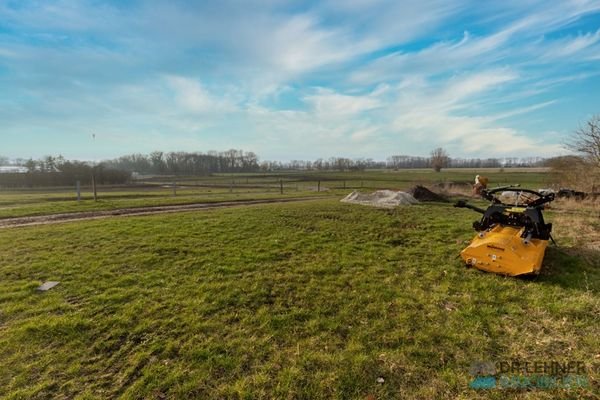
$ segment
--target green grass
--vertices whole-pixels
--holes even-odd
[[[64,194],[51,193],[50,197],[44,192],[28,193],[24,192],[7,194],[0,194],[0,219],[5,218],[76,212],[110,210],[125,208],[200,203],[208,203],[228,201],[317,196],[328,196],[326,192],[303,191],[289,190],[282,194],[274,189],[270,191],[238,189],[234,191],[206,189],[202,190],[179,190],[174,197],[171,190],[157,190],[144,193],[128,191],[112,191],[108,193],[101,193],[98,200],[94,201],[92,197],[86,195],[79,204],[76,200],[64,200]]]
[[[382,210],[325,201],[102,220],[0,231],[0,397],[31,399],[111,398],[298,399],[486,398],[595,398],[592,389],[537,391],[507,390],[477,391],[469,389],[469,364],[478,360],[581,360],[589,364],[597,360],[600,332],[599,265],[555,249],[549,248],[542,276],[532,280],[508,278],[464,268],[457,255],[472,234],[470,224],[478,215],[469,211],[436,204]],[[42,294],[35,288],[45,280],[60,280],[60,285]],[[597,386],[598,375],[590,375],[592,384]]]
[[[83,188],[83,201],[77,204],[74,188],[10,190],[0,190],[0,218],[97,210],[109,210],[119,208],[220,201],[238,199],[253,199],[315,195],[320,181],[321,189],[333,195],[342,196],[353,190],[369,191],[383,189],[405,190],[417,184],[431,184],[445,182],[471,183],[477,173],[490,177],[490,186],[517,184],[536,189],[549,184],[550,174],[536,169],[508,169],[503,172],[498,169],[450,169],[437,173],[428,169],[413,169],[415,170],[348,172],[290,172],[259,174],[222,174],[205,177],[158,177],[149,181],[153,186],[98,187],[99,201],[93,202],[90,187]],[[168,186],[175,182],[189,186],[178,188],[176,197]],[[284,196],[279,194],[281,180],[284,187]]]
[[[440,172],[435,172],[431,169],[372,170],[362,171],[304,171],[232,174],[217,174],[207,177],[176,177],[177,181],[193,183],[208,183],[226,185],[233,184],[242,186],[257,184],[261,185],[268,184],[275,185],[281,180],[288,183],[310,184],[314,186],[319,179],[325,185],[332,187],[342,187],[345,181],[347,186],[357,187],[376,188],[390,185],[402,188],[406,188],[415,184],[428,184],[440,182],[473,183],[475,175],[479,174],[489,177],[491,186],[496,186],[510,184],[520,184],[534,187],[547,185],[550,181],[550,175],[546,169],[534,168],[516,168],[512,169],[486,168],[475,169],[467,168],[459,169],[445,169]],[[153,182],[171,183],[174,178],[167,178],[155,177]]]

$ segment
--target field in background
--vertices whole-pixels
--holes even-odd
[[[196,184],[222,185],[228,187],[232,185],[240,187],[255,186],[269,186],[278,185],[280,179],[292,189],[296,185],[302,186],[315,187],[319,181],[327,187],[334,188],[385,188],[405,189],[413,184],[450,183],[473,183],[475,175],[479,174],[490,177],[492,185],[520,184],[527,185],[550,185],[550,177],[546,168],[518,168],[505,170],[494,168],[466,169],[446,169],[438,173],[430,169],[378,170],[355,172],[333,172],[305,171],[274,173],[218,174],[208,177],[199,178],[191,177],[178,178],[178,181]],[[166,183],[170,181],[157,176],[154,180]]]
[[[68,212],[116,209],[120,208],[222,201],[237,199],[253,199],[323,195],[343,196],[354,190],[369,191],[379,189],[405,190],[417,184],[431,185],[435,183],[456,184],[468,189],[476,174],[484,174],[490,178],[491,186],[517,184],[536,189],[550,185],[550,177],[544,169],[513,169],[502,171],[498,169],[450,169],[437,173],[428,169],[401,170],[396,171],[336,172],[295,172],[255,174],[222,174],[206,177],[156,177],[139,180],[135,184],[124,186],[98,187],[99,201],[93,202],[91,188],[82,188],[82,203],[76,203],[75,188],[0,190],[0,218]]]
[[[588,258],[578,257],[571,231],[561,232],[556,239],[567,247],[549,249],[542,274],[534,280],[508,278],[464,268],[457,254],[473,234],[471,223],[478,214],[442,204],[425,204],[382,210],[325,200],[314,202],[127,218],[3,230],[0,235],[0,397],[37,399],[98,398],[266,398],[355,399],[422,398],[507,399],[595,398],[599,375],[589,374],[590,387],[570,390],[469,390],[471,362],[484,360],[581,360],[591,367],[597,360],[600,343],[600,264],[600,251]],[[49,292],[37,293],[35,288],[46,279],[62,282]]]

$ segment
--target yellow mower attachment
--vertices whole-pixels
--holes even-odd
[[[544,195],[531,190],[506,187],[489,190],[484,190],[481,195],[493,203],[485,210],[468,204],[464,201],[457,202],[454,207],[462,207],[472,209],[483,214],[482,219],[473,223],[473,227],[478,232],[469,245],[460,254],[467,265],[486,271],[513,276],[539,273],[541,267],[548,241],[552,240],[551,235],[552,224],[544,223],[542,212],[543,205],[554,199],[554,194]],[[518,192],[515,204],[505,204],[495,194],[502,192]]]

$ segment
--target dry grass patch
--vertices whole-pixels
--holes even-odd
[[[553,228],[554,236],[561,246],[561,242],[568,247],[575,249],[582,255],[590,257],[598,257],[598,252],[600,252],[600,200],[592,201],[588,200],[582,201],[578,201],[571,199],[561,199],[552,203],[551,213],[553,217]]]

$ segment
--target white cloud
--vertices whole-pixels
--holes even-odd
[[[412,74],[433,75],[456,69],[486,68],[500,62],[508,62],[512,64],[549,62],[554,59],[571,56],[595,44],[600,38],[600,31],[581,34],[574,38],[567,37],[544,39],[544,35],[555,31],[586,15],[600,10],[600,1],[566,1],[550,4],[544,2],[535,7],[531,4],[521,3],[523,15],[490,34],[477,36],[465,31],[461,38],[436,42],[418,51],[399,51],[384,55],[356,70],[350,78],[353,83],[368,83],[399,79]]]
[[[533,112],[549,106],[553,104],[557,103],[557,100],[546,101],[541,103],[535,104],[528,106],[514,109],[509,111],[491,115],[488,117],[490,120],[497,121],[501,119],[504,119],[516,116]]]
[[[370,64],[352,74],[351,81],[359,83],[379,82],[409,76],[413,74],[420,74],[431,75],[457,68],[463,68],[474,64],[481,65],[492,64],[507,53],[500,47],[507,42],[508,35],[503,32],[486,37],[473,37],[466,31],[459,42],[439,42],[420,51],[411,53],[399,52],[383,56]]]
[[[309,71],[321,66],[337,62],[343,62],[360,53],[376,47],[368,41],[350,42],[343,32],[333,29],[324,29],[319,27],[316,18],[306,14],[293,17],[277,27],[271,35],[266,46],[271,49],[269,56],[274,65],[285,72],[298,73]]]
[[[460,101],[464,100],[468,100],[474,96],[481,93],[497,87],[508,82],[515,80],[518,76],[515,72],[507,69],[493,70],[476,73],[460,77],[455,77],[447,81],[446,87],[442,89],[438,95],[434,96],[433,104],[437,103],[439,104],[457,108],[461,107]]]
[[[372,126],[362,129],[358,129],[352,133],[350,137],[351,141],[356,142],[364,142],[372,139],[375,138],[380,128],[376,126]]]
[[[424,92],[422,86],[403,88],[404,94],[400,99],[397,106],[399,116],[393,120],[392,125],[398,134],[408,135],[424,143],[448,146],[455,152],[472,156],[480,155],[527,154],[547,155],[556,153],[558,146],[554,144],[547,144],[530,138],[515,129],[497,124],[499,120],[508,116],[531,112],[551,104],[551,102],[508,111],[502,114],[482,116],[469,115],[470,105],[488,92],[493,91],[515,79],[517,75],[509,70],[496,71],[492,70],[458,78],[445,83],[443,87],[437,89],[435,94]]]
[[[365,96],[347,95],[337,93],[330,89],[319,88],[316,93],[304,97],[304,101],[308,102],[317,114],[325,116],[345,116],[357,114],[365,111],[374,109],[382,106],[382,104],[377,98],[378,93]]]
[[[231,112],[236,110],[237,106],[224,96],[216,96],[210,93],[197,81],[189,78],[178,76],[166,76],[166,81],[174,92],[178,102],[185,110],[196,113],[223,112]]]
[[[540,46],[541,56],[547,59],[552,60],[579,55],[582,59],[586,59],[588,54],[584,53],[590,50],[593,52],[600,49],[594,45],[600,41],[600,29],[594,33],[590,32],[584,34],[580,34],[574,37],[568,37],[557,39],[550,43]]]

